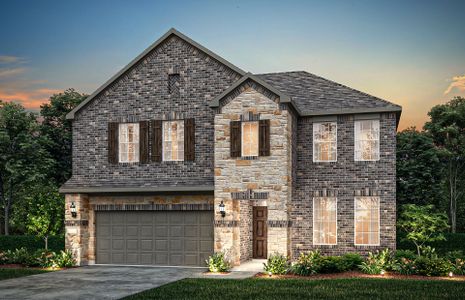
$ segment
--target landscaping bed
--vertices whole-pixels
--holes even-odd
[[[452,277],[448,276],[436,277],[416,275],[403,275],[396,273],[391,272],[387,272],[383,275],[373,275],[367,274],[357,271],[349,271],[349,272],[326,274],[316,274],[308,276],[301,276],[292,274],[276,275],[270,275],[263,273],[259,273],[255,275],[255,278],[280,279],[304,279],[309,280],[332,279],[364,278],[379,279],[394,279],[429,280],[436,280],[459,281],[465,281],[465,275],[456,275]]]

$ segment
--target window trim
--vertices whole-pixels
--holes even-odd
[[[381,157],[380,148],[381,140],[380,127],[380,120],[378,119],[367,119],[363,120],[361,119],[359,120],[355,120],[354,123],[354,161],[357,162],[361,162],[365,161],[370,162],[380,161]],[[376,159],[358,159],[357,156],[356,148],[357,140],[357,123],[362,122],[366,122],[368,121],[376,121],[378,125],[378,138],[377,149],[378,158]]]
[[[314,163],[324,163],[337,162],[338,152],[337,150],[338,146],[338,125],[336,121],[325,121],[323,122],[313,122],[312,129],[312,136],[313,160]],[[318,160],[315,155],[316,151],[315,142],[315,124],[324,124],[326,123],[334,123],[335,125],[335,137],[336,135],[335,144],[336,144],[335,149],[335,159],[333,160]]]
[[[354,245],[357,246],[372,247],[376,247],[381,245],[381,224],[380,222],[381,218],[380,213],[381,215],[381,197],[379,196],[355,196],[354,199],[354,228],[353,226],[354,232]],[[372,198],[377,198],[378,200],[378,243],[376,244],[357,244],[356,241],[356,236],[357,232],[356,229],[357,213],[356,204],[357,198],[365,198],[363,197]]]
[[[241,157],[253,157],[255,158],[260,156],[260,122],[257,120],[254,120],[250,121],[241,121]],[[245,146],[244,139],[244,130],[243,132],[244,125],[247,123],[256,123],[257,127],[257,137],[256,146],[257,146],[256,153],[258,154],[254,155],[248,155],[244,156],[244,144]]]
[[[314,245],[329,246],[333,246],[338,245],[338,222],[337,224],[338,218],[338,214],[337,216],[338,210],[338,201],[337,197],[313,197],[312,202],[312,244]],[[316,243],[315,240],[315,199],[317,198],[331,198],[335,200],[335,207],[336,217],[335,221],[336,225],[336,229],[335,233],[336,237],[336,241],[334,244],[326,243]]]
[[[127,164],[140,163],[141,159],[140,158],[140,124],[137,122],[124,122],[118,124],[118,163],[125,164]],[[121,128],[122,126],[126,126],[129,125],[133,125],[138,128],[137,129],[137,140],[136,142],[132,142],[132,144],[134,144],[137,146],[136,153],[134,153],[135,157],[137,152],[137,160],[132,161],[126,160],[123,161],[122,158],[121,144],[124,143],[128,145],[131,142],[122,142],[120,137],[121,135]],[[129,156],[129,152],[127,152],[127,159]]]
[[[184,120],[182,119],[178,119],[174,120],[162,120],[162,134],[161,138],[162,142],[162,162],[181,162],[185,161],[185,157],[184,153],[185,149],[184,148],[185,132],[184,125]],[[183,141],[182,139],[183,154],[180,159],[175,159],[177,160],[171,159],[167,160],[166,158],[165,160],[165,124],[169,122],[177,122],[182,123],[183,128],[182,137]]]

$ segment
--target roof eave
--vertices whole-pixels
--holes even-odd
[[[108,80],[82,102],[66,115],[66,119],[74,119],[76,113],[116,80],[117,79],[131,68],[150,52],[157,47],[171,35],[175,35],[208,55],[212,57],[216,60],[230,68],[239,74],[243,76],[246,72],[231,63],[223,58],[214,53],[205,47],[199,44],[185,35],[173,28],[172,28],[162,36],[135,58],[128,64],[122,69]]]
[[[365,113],[388,112],[396,112],[400,113],[403,109],[399,106],[392,106],[390,107],[386,107],[364,108],[355,108],[351,109],[347,108],[336,109],[316,111],[312,111],[302,112],[301,116],[306,117],[317,116],[343,114],[361,114]]]

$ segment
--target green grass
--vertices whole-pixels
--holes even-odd
[[[465,292],[465,283],[449,281],[403,280],[391,279],[346,279],[324,280],[289,279],[247,279],[243,280],[213,279],[186,279],[124,298],[133,300],[140,299],[358,299],[453,299],[462,299]]]
[[[17,268],[0,268],[0,280],[4,280],[7,279],[20,277],[48,272],[49,271],[37,269]]]

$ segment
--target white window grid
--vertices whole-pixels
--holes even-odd
[[[363,197],[354,197],[354,244],[358,246],[380,246],[380,197],[365,196]],[[358,238],[359,236],[362,240],[366,240],[366,242],[357,242]],[[362,226],[358,226],[360,222]]]
[[[162,125],[163,135],[162,143],[163,155],[163,161],[184,161],[184,120],[177,120],[175,121],[163,121]]]
[[[379,151],[380,143],[379,124],[379,120],[365,120],[361,121],[354,121],[355,140],[354,159],[356,161],[378,161],[380,158],[380,149]]]
[[[313,245],[337,245],[337,197],[313,197]],[[334,242],[330,241],[334,238]]]
[[[120,123],[119,126],[119,162],[126,163],[139,162],[139,123]]]
[[[241,131],[242,129],[241,140],[242,138],[241,145],[241,156],[254,157],[259,156],[259,121],[243,121]]]
[[[323,122],[321,123],[313,123],[313,162],[337,162],[337,122]]]

